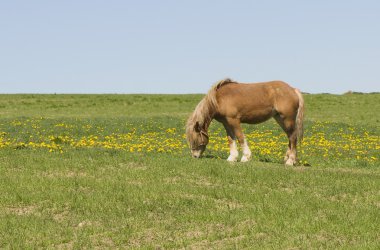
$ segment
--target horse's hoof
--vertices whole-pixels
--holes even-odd
[[[285,163],[285,165],[290,166],[294,166],[296,162],[292,159],[290,157]]]
[[[241,162],[248,162],[250,159],[250,157],[244,156],[241,158]]]
[[[227,161],[232,162],[237,162],[237,158],[233,156],[230,155],[227,160]]]

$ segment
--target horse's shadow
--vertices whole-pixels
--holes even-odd
[[[218,157],[213,155],[204,155],[203,158],[210,159],[218,159]]]
[[[281,163],[281,162],[274,160],[266,158],[259,158],[257,159],[252,159],[249,161],[255,161],[269,163],[274,163],[278,164]],[[202,158],[209,159],[218,159],[227,161],[227,158],[225,157],[216,156],[211,154],[207,154],[207,155],[202,156]],[[238,162],[240,162],[239,160]]]
[[[277,160],[266,158],[254,158],[256,159],[252,159],[249,161],[247,162],[258,162],[267,163],[278,164],[280,165],[285,163]],[[227,158],[222,157],[209,154],[205,155],[201,158],[208,159],[216,159],[220,160],[227,161]],[[309,163],[302,163],[298,162],[293,166],[298,166],[309,167],[313,166]],[[239,160],[238,162],[240,162]]]

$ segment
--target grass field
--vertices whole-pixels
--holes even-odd
[[[203,95],[0,95],[0,248],[55,248],[59,249],[86,248],[118,248],[261,249],[380,249],[380,146],[380,94],[361,94],[335,95],[321,94],[317,95],[305,95],[306,108],[305,137],[298,166],[286,168],[281,162],[286,149],[286,138],[278,126],[272,121],[255,126],[244,126],[254,157],[249,163],[227,163],[228,147],[224,132],[220,124],[213,122],[210,130],[211,141],[203,159],[192,159],[185,141],[184,126],[187,117]]]

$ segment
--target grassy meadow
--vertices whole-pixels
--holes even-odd
[[[380,249],[380,125],[380,94],[361,94],[331,95],[327,94],[305,95],[306,113],[304,142],[300,150],[300,163],[294,167],[285,167],[282,162],[287,143],[286,137],[274,120],[256,126],[246,125],[244,129],[254,157],[249,163],[227,163],[228,147],[223,127],[214,121],[210,128],[210,143],[202,159],[192,159],[184,137],[184,128],[186,119],[203,95],[0,95],[0,248],[22,249],[37,248],[72,249],[86,248],[203,249]]]

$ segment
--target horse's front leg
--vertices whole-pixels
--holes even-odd
[[[241,125],[239,120],[230,120],[229,122],[231,129],[238,140],[242,149],[243,155],[241,159],[241,162],[246,162],[250,160],[251,158],[251,150],[250,150],[246,139],[242,131]]]
[[[250,150],[246,139],[242,131],[242,129],[240,125],[240,122],[238,122],[234,127],[234,132],[241,146],[243,155],[241,159],[241,162],[246,162],[250,160],[251,158],[251,150]]]
[[[230,154],[227,160],[228,161],[232,162],[236,162],[239,154],[237,147],[236,142],[230,135],[228,135],[228,139],[230,150]]]
[[[236,137],[232,129],[229,124],[225,121],[223,124],[225,128],[227,135],[230,150],[230,154],[228,158],[227,157],[227,161],[234,162],[236,162],[239,154],[235,140],[236,140]]]
[[[240,144],[241,144],[242,149],[243,153],[243,155],[241,159],[241,162],[246,162],[250,160],[251,158],[251,150],[249,148],[247,141],[244,136],[243,134],[243,138],[242,141],[244,142],[240,142],[241,140],[239,139]]]

